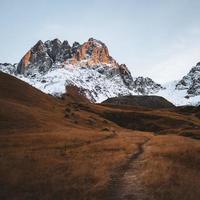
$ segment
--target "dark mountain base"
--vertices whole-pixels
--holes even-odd
[[[138,107],[155,108],[171,108],[175,107],[173,104],[162,97],[156,96],[122,96],[120,97],[116,97],[107,99],[107,100],[101,103],[105,104],[122,105],[128,105]]]

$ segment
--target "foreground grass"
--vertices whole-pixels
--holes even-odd
[[[200,157],[200,145],[199,141],[182,137],[174,136],[157,136],[152,139],[146,146],[138,174],[139,180],[140,178],[140,183],[144,189],[146,194],[144,199],[165,200],[199,200],[200,198]]]
[[[108,186],[112,173],[120,166],[137,150],[138,144],[142,143],[147,136],[151,137],[151,133],[144,133],[135,131],[123,131],[121,130],[113,132],[113,130],[106,131],[98,130],[88,130],[68,129],[57,132],[38,134],[30,133],[32,134],[7,135],[1,136],[0,149],[1,154],[0,157],[1,161],[0,168],[0,199],[87,199],[102,199],[104,192]]]

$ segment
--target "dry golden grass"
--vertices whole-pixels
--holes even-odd
[[[200,194],[200,144],[198,140],[168,134],[176,134],[181,135],[199,137],[200,121],[197,115],[186,109],[176,110],[156,110],[122,106],[111,106],[90,104],[82,98],[76,97],[76,92],[62,100],[56,99],[42,93],[28,85],[12,77],[0,74],[0,193],[0,199],[16,200],[31,199],[36,199],[99,200],[106,199],[112,181],[111,177],[123,176],[122,168],[138,150],[138,145],[142,145],[147,138],[151,139],[145,146],[140,156],[130,161],[134,165],[135,161],[140,161],[137,170],[132,172],[137,176],[139,187],[143,189],[143,199],[156,200],[200,200]],[[167,134],[167,136],[153,136],[153,133],[143,131],[153,131],[160,134]],[[124,128],[134,129],[129,130]]]
[[[83,199],[101,199],[108,185],[114,169],[122,165],[137,149],[137,144],[142,143],[145,137],[152,135],[147,133],[145,134],[138,132],[121,132],[113,134],[113,132],[104,132],[100,130],[85,130],[72,129],[55,133],[31,134],[26,135],[21,134],[16,137],[8,136],[1,136],[1,143],[0,147],[1,151],[0,180],[1,190],[0,195],[1,199]]]
[[[200,182],[200,145],[199,141],[182,137],[174,136],[157,136],[152,139],[146,146],[138,174],[141,184],[145,188],[146,194],[144,199],[167,200],[200,200],[200,188],[199,190]]]

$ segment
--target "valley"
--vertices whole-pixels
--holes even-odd
[[[0,72],[0,99],[1,103],[0,114],[0,194],[0,199],[69,199],[73,200],[85,199],[98,200],[105,199],[174,200],[179,199],[198,200],[200,196],[199,190],[200,180],[199,168],[200,158],[199,128],[200,124],[199,107],[184,107],[154,108],[139,106],[107,104],[95,104],[88,101],[83,92],[78,88],[74,86],[67,87],[68,93],[60,98],[45,94],[22,81],[9,75]]]

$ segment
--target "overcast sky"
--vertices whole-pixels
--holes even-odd
[[[190,68],[200,60],[200,0],[31,0],[0,0],[0,62],[9,62],[13,63],[18,62],[28,49],[31,47],[40,39],[44,41],[50,39],[58,38],[61,40],[68,40],[71,44],[75,41],[82,43],[92,37],[101,40],[108,46],[111,56],[115,58],[119,63],[125,63],[130,70],[133,76],[141,75],[150,77],[159,82],[165,82],[180,78],[188,72]]]

